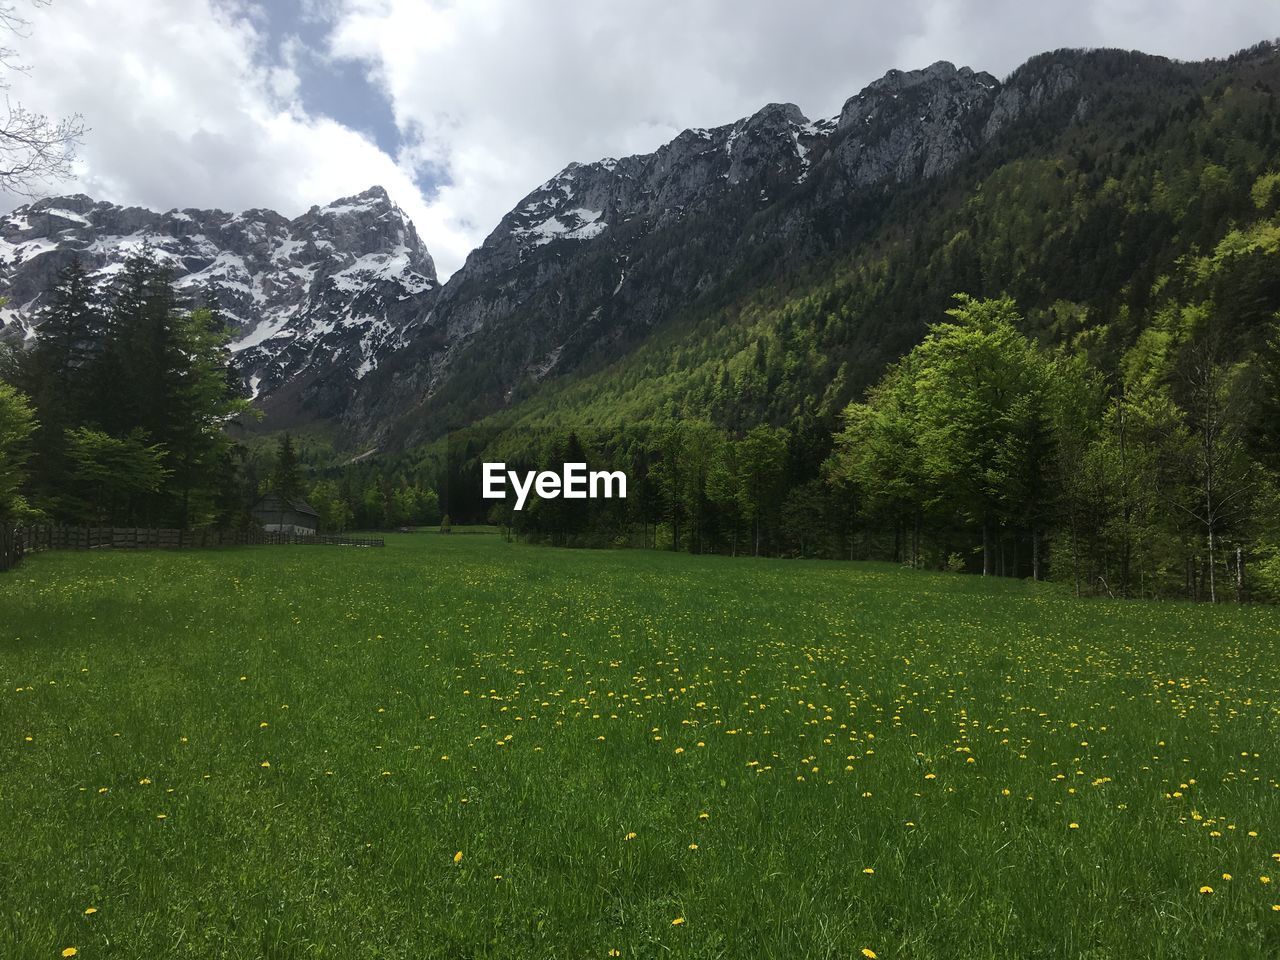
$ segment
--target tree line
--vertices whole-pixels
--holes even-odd
[[[1051,349],[1030,338],[1012,299],[962,296],[919,345],[890,367],[864,400],[848,405],[834,428],[801,419],[782,427],[759,425],[737,434],[701,419],[649,422],[621,431],[553,433],[525,452],[505,453],[520,468],[580,460],[629,473],[627,501],[536,501],[518,513],[502,502],[488,516],[521,537],[561,545],[631,545],[693,552],[891,560],[915,567],[1064,581],[1078,593],[1213,600],[1276,597],[1280,587],[1280,437],[1274,427],[1280,388],[1280,329],[1241,330],[1219,322],[1212,300],[1167,308],[1124,356],[1115,374],[1102,373],[1089,359],[1087,339]]]
[[[105,283],[95,283],[76,259],[57,276],[37,321],[38,339],[33,349],[4,355],[0,364],[0,521],[11,525],[41,522],[148,527],[242,527],[251,522],[250,506],[269,488],[313,503],[323,530],[336,532],[439,523],[439,506],[435,491],[400,472],[384,470],[380,465],[334,468],[331,453],[308,465],[287,433],[275,443],[274,458],[262,450],[262,444],[234,439],[254,414],[229,351],[230,331],[211,291],[176,291],[169,268],[145,246]]]
[[[320,531],[339,533],[354,530],[388,529],[437,525],[441,519],[439,499],[435,490],[418,482],[403,471],[385,470],[379,463],[367,468],[349,464],[343,467],[333,466],[331,453],[323,450],[309,466],[300,457],[290,434],[285,433],[278,439],[274,458],[261,489],[270,489],[290,499],[303,499],[317,511]]]
[[[238,449],[227,433],[228,424],[249,409],[230,364],[227,329],[212,299],[197,296],[195,304],[181,304],[167,267],[143,248],[104,286],[96,286],[76,259],[57,276],[39,320],[39,340],[33,348],[9,358],[0,416],[14,425],[0,444],[13,490],[0,503],[8,520],[27,521],[46,519],[77,523],[188,527],[228,520],[240,509],[236,479]]]

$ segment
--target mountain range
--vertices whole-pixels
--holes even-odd
[[[83,195],[41,199],[0,219],[0,291],[8,300],[0,315],[0,336],[19,343],[38,338],[39,308],[58,273],[77,257],[98,283],[108,283],[129,257],[146,248],[171,269],[177,290],[193,296],[210,292],[233,335],[232,349],[248,395],[269,404],[278,422],[325,420],[341,414],[359,381],[387,357],[407,346],[408,332],[430,306],[439,289],[434,264],[411,222],[379,186],[355,196],[341,199],[290,220],[271,210],[255,209],[232,215],[221,211],[189,209],[160,213],[95,201]]]
[[[234,330],[236,364],[271,427],[324,422],[351,448],[406,448],[468,424],[552,405],[583,410],[605,396],[620,410],[632,401],[714,406],[716,418],[732,423],[810,413],[829,418],[919,337],[956,291],[1016,293],[1034,323],[1058,338],[1141,314],[1143,289],[1199,244],[1212,242],[1228,228],[1240,189],[1224,208],[1204,213],[1199,234],[1161,202],[1199,187],[1172,180],[1164,165],[1199,178],[1207,161],[1238,177],[1266,164],[1273,133],[1245,128],[1263,114],[1212,114],[1215,100],[1248,94],[1269,109],[1280,76],[1275,47],[1265,44],[1225,60],[1185,63],[1123,51],[1058,51],[1036,56],[1004,79],[940,61],[922,70],[890,72],[850,98],[837,116],[810,120],[793,104],[771,104],[733,124],[685,131],[651,154],[571,164],[521,199],[443,286],[416,229],[380,187],[289,219],[267,210],[149,212],[75,196],[41,200],[0,219],[0,338],[22,343],[38,336],[38,307],[53,275],[75,256],[104,282],[143,244],[171,264],[180,291],[211,291]],[[1246,138],[1261,152],[1235,173],[1229,145],[1193,142],[1209,128]],[[1113,211],[1110,184],[1141,173],[1146,194]],[[796,329],[809,330],[815,342],[795,349]],[[752,364],[764,371],[764,387],[749,384]],[[1166,163],[1189,136],[1188,155]]]

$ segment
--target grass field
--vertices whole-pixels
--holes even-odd
[[[391,536],[386,550],[268,547],[180,553],[45,553],[0,582],[0,958],[54,958],[73,946],[83,958],[767,957],[788,958],[1251,958],[1280,956],[1280,612],[1269,609],[1079,601],[1025,584],[905,572],[882,566],[553,550],[509,545],[496,537]]]

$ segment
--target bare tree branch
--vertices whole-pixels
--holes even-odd
[[[76,148],[81,144],[85,128],[81,115],[55,120],[6,99],[4,113],[0,117],[0,191],[30,197],[40,192],[40,188],[56,181],[72,177]],[[22,16],[17,2],[0,2],[0,33],[23,39],[30,35],[31,22]],[[9,87],[6,73],[27,71],[13,48],[0,44],[0,88]],[[26,0],[34,7],[48,6],[51,0]]]

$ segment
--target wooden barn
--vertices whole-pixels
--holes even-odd
[[[286,498],[274,492],[268,492],[252,507],[251,514],[255,522],[268,532],[280,532],[301,535],[315,535],[318,530],[318,515],[314,508],[300,498]]]

